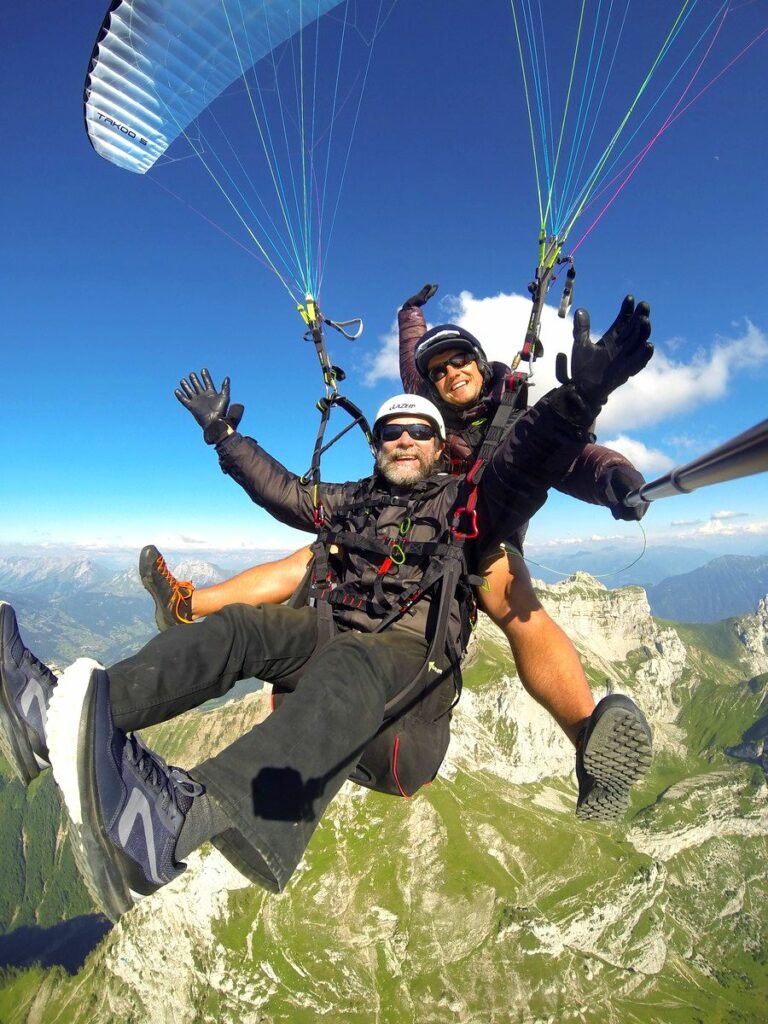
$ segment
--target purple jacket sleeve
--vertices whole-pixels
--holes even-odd
[[[288,526],[305,531],[316,532],[312,495],[313,487],[288,470],[259,446],[253,439],[234,432],[216,446],[222,471],[233,478],[246,492],[253,501],[271,514],[274,518]],[[342,502],[346,488],[341,484],[320,484],[318,497],[329,512]]]
[[[605,506],[610,504],[606,499],[603,479],[607,471],[619,465],[624,468],[631,474],[638,472],[631,462],[615,450],[597,444],[587,444],[578,456],[557,488],[561,492],[585,502]]]
[[[417,342],[426,331],[427,325],[420,307],[408,307],[400,309],[398,313],[400,374],[404,392],[412,394],[417,394],[427,397],[428,391],[423,379],[417,370],[414,355]]]

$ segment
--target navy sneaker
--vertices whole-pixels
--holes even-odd
[[[164,558],[154,545],[147,545],[141,551],[139,561],[139,573],[142,583],[155,603],[155,620],[159,630],[164,631],[176,625],[192,623],[192,598],[194,587],[191,581],[179,581],[171,573]]]
[[[28,784],[50,765],[46,736],[46,720],[49,701],[57,680],[53,673],[27,649],[21,638],[14,610],[8,603],[0,601],[0,747],[14,771],[24,784]]]
[[[650,726],[642,713],[630,698],[620,694],[610,694],[600,701],[593,712],[577,745],[576,770],[579,787],[576,815],[579,819],[612,822],[622,818],[628,807],[631,788],[648,770],[652,756],[652,736]]]
[[[143,896],[148,895],[180,875],[187,866],[174,860],[176,843],[194,798],[205,790],[182,770],[168,765],[141,742],[137,734],[127,735],[112,724],[109,695],[109,680],[105,670],[89,659],[79,659],[63,676],[65,696],[54,695],[49,712],[49,741],[53,770],[74,827],[73,845],[78,866],[95,901],[114,922]]]

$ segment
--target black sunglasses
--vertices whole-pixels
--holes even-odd
[[[437,364],[428,370],[428,376],[431,382],[436,383],[441,380],[446,376],[448,366],[458,369],[462,368],[471,362],[476,362],[476,356],[468,352],[457,352],[445,361]]]
[[[433,439],[436,435],[436,431],[434,427],[428,424],[416,423],[406,423],[402,424],[386,423],[377,428],[377,435],[381,441],[391,442],[399,439],[406,431],[414,441],[427,441]]]

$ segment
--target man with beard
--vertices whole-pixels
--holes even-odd
[[[489,553],[479,572],[486,582],[477,592],[480,606],[507,637],[522,684],[528,693],[552,715],[576,749],[576,769],[579,782],[577,817],[611,819],[611,807],[596,808],[586,798],[591,785],[583,763],[583,741],[595,710],[595,702],[577,652],[563,630],[552,620],[537,598],[522,552],[527,522]],[[428,329],[421,309],[438,289],[429,283],[404,303],[398,314],[400,372],[405,391],[429,398],[440,409],[446,424],[446,459],[453,473],[469,472],[510,382],[510,366],[489,362],[479,341],[464,328],[450,324]],[[140,576],[156,605],[156,622],[161,630],[176,624],[187,624],[230,603],[279,603],[289,599],[301,582],[311,558],[310,547],[303,548],[281,560],[255,566],[219,584],[203,588],[175,579],[158,549],[150,544],[140,554]],[[579,453],[562,480],[554,483],[558,490],[583,501],[608,507],[615,519],[641,519],[648,505],[627,508],[621,498],[644,483],[642,475],[619,453],[591,442]],[[627,329],[636,313],[634,300],[629,295],[605,337],[608,341]],[[574,318],[574,336],[589,340],[590,322],[587,311],[578,310]],[[176,395],[184,404],[194,400],[194,395],[177,389]],[[645,303],[638,305],[637,315],[649,316]],[[612,816],[620,814],[618,804]]]
[[[138,653],[107,670],[83,658],[59,682],[24,646],[11,608],[2,606],[0,737],[16,771],[28,780],[50,761],[70,814],[79,865],[99,906],[115,920],[141,895],[149,894],[181,874],[187,854],[210,839],[243,874],[272,891],[281,891],[295,869],[325,808],[406,696],[427,701],[445,679],[458,678],[458,659],[467,638],[466,567],[457,579],[434,564],[458,565],[456,555],[482,558],[482,546],[497,544],[543,504],[549,485],[561,478],[589,436],[588,428],[609,394],[642,368],[652,356],[647,318],[639,317],[614,345],[574,345],[573,380],[550,394],[520,418],[494,454],[475,497],[482,541],[467,553],[450,529],[456,508],[467,498],[464,479],[438,472],[446,434],[440,411],[419,396],[401,395],[382,406],[374,422],[377,466],[373,476],[350,484],[307,485],[230,425],[228,381],[217,392],[208,373],[184,383],[184,393],[208,443],[215,444],[221,465],[255,501],[289,526],[319,529],[323,551],[315,550],[310,607],[229,605],[191,628],[162,631]],[[230,690],[237,680],[252,676],[277,683],[290,692],[272,715],[216,755],[188,772],[169,766],[140,741],[134,730],[168,720]],[[609,702],[601,721],[633,732],[637,778],[650,760],[650,731],[638,711]],[[606,753],[600,721],[595,728],[597,753]],[[35,693],[43,715],[30,714]]]

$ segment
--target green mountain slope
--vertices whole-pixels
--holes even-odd
[[[323,821],[288,892],[274,898],[249,885],[210,848],[193,856],[183,877],[128,913],[94,951],[76,977],[37,970],[8,975],[0,989],[0,1020],[7,1023],[64,1021],[215,1022],[309,1024],[322,1020],[355,1024],[500,1024],[571,1021],[626,1023],[763,1022],[768,990],[768,792],[762,771],[727,759],[722,750],[760,716],[768,676],[756,671],[768,649],[756,650],[754,622],[680,629],[650,620],[642,591],[610,592],[583,580],[571,592],[557,591],[564,622],[568,620],[600,694],[605,685],[628,691],[651,713],[658,755],[621,828],[579,824],[574,817],[575,788],[569,750],[518,684],[507,649],[492,629],[482,626],[466,676],[466,692],[456,713],[454,737],[442,777],[413,801],[401,801],[347,786]],[[253,693],[236,702],[149,731],[151,740],[173,762],[192,765],[266,714],[266,696]]]
[[[57,791],[49,772],[39,777],[27,790],[12,776],[4,759],[0,757],[0,911],[0,935],[24,925],[52,926],[61,920],[92,912],[94,908],[75,866]]]

